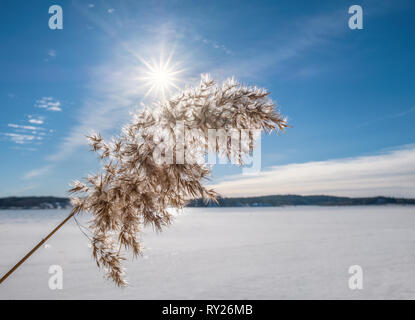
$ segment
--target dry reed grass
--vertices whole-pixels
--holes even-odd
[[[194,88],[190,88],[166,101],[153,103],[152,108],[146,108],[134,116],[133,121],[124,127],[121,135],[110,142],[105,142],[99,133],[87,136],[93,151],[98,153],[104,164],[102,171],[79,181],[74,181],[70,190],[74,213],[87,212],[91,213],[93,218],[90,224],[93,255],[98,266],[106,270],[107,277],[111,279],[119,286],[127,285],[122,264],[125,257],[122,252],[130,250],[135,257],[141,254],[140,231],[144,225],[152,225],[158,232],[171,223],[172,218],[167,209],[169,207],[182,208],[189,198],[215,199],[216,193],[202,185],[202,181],[210,174],[211,166],[205,163],[199,164],[195,162],[201,153],[205,155],[209,129],[261,129],[267,132],[284,130],[287,126],[286,119],[277,111],[266,90],[239,85],[232,77],[219,86],[207,75],[202,75],[200,85]],[[159,163],[153,156],[156,149],[163,143],[169,143],[168,147],[177,152],[177,146],[166,139],[166,134],[174,134],[177,121],[182,121],[186,130],[198,129],[199,134],[186,138],[185,148],[186,162],[181,163],[174,152],[173,164]],[[229,146],[225,152],[229,160],[235,154],[237,163],[243,164],[243,159],[253,148],[253,139],[241,143],[239,152],[232,153]]]

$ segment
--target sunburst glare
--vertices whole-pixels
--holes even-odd
[[[143,72],[143,76],[139,78],[143,83],[148,88],[144,97],[144,98],[150,95],[160,98],[165,99],[176,89],[180,89],[178,85],[182,80],[179,75],[185,70],[183,69],[178,69],[177,64],[173,64],[172,61],[173,52],[169,55],[168,59],[164,60],[162,54],[158,63],[152,59],[151,63],[142,59],[140,59],[147,69]]]

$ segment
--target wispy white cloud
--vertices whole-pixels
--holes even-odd
[[[19,144],[23,144],[36,140],[36,136],[34,135],[23,134],[15,133],[2,133],[7,137],[9,137],[12,142]]]
[[[7,126],[11,128],[11,132],[4,133],[0,133],[2,135],[6,137],[11,141],[19,145],[28,144],[35,142],[39,143],[43,139],[46,134],[46,129],[42,127],[38,126],[28,125],[23,125],[12,123],[8,123]],[[34,123],[30,121],[31,120],[35,120],[34,124],[41,124],[44,122],[40,119],[32,119],[32,116],[29,117],[29,123]],[[29,148],[25,148],[25,150],[29,150]]]
[[[39,185],[38,184],[34,184],[24,183],[23,185],[21,182],[17,188],[15,187],[7,190],[7,194],[6,192],[5,196],[14,196],[26,194],[27,191],[30,191],[39,187]]]
[[[24,174],[22,178],[25,180],[27,180],[41,176],[45,175],[49,173],[53,167],[50,165],[48,165],[43,167],[31,170]]]
[[[51,49],[47,51],[47,56],[44,60],[45,62],[49,62],[51,60],[55,59],[57,55],[57,51],[53,49]]]
[[[415,106],[412,107],[406,110],[400,112],[388,114],[380,117],[378,117],[372,120],[367,121],[361,124],[360,127],[367,126],[377,122],[387,120],[399,118],[406,116],[414,112],[415,112]]]
[[[350,196],[373,196],[377,195],[409,197],[415,197],[415,145],[411,145],[375,155],[351,158],[291,164],[273,167],[269,170],[263,171],[256,175],[251,177],[239,175],[228,177],[228,179],[213,186],[215,190],[226,196],[247,196],[281,194],[292,194],[313,195],[320,194]]]
[[[331,11],[321,12],[316,14],[307,16],[301,15],[294,19],[285,21],[283,28],[275,32],[275,36],[271,34],[267,35],[267,45],[265,50],[260,50],[264,42],[255,43],[255,40],[246,47],[245,53],[235,52],[231,60],[226,60],[221,63],[217,63],[215,69],[210,71],[212,74],[217,75],[223,78],[233,75],[239,78],[248,78],[254,81],[261,79],[272,70],[272,74],[280,73],[286,79],[295,80],[299,77],[304,78],[317,76],[323,71],[331,70],[336,66],[325,64],[311,66],[298,63],[290,64],[291,61],[298,62],[298,59],[304,56],[309,52],[317,48],[321,51],[323,46],[327,47],[334,43],[350,31],[346,23],[339,23],[339,21],[348,21],[347,10],[342,8]],[[409,5],[406,4],[398,6],[392,5],[393,2],[385,2],[376,6],[369,12],[365,12],[365,18],[382,18],[393,11],[402,10]],[[264,36],[257,39],[264,39]],[[337,42],[337,49],[339,45]]]
[[[223,44],[221,44],[216,41],[211,40],[206,38],[199,35],[197,35],[193,38],[197,41],[200,41],[206,45],[213,47],[215,49],[221,50],[226,53],[226,54],[231,55],[234,53]]]
[[[133,110],[139,100],[141,89],[138,85],[137,80],[134,80],[137,76],[130,66],[108,65],[93,70],[95,80],[91,87],[90,95],[82,104],[77,117],[78,119],[77,124],[72,127],[59,146],[57,152],[49,156],[48,159],[54,161],[63,159],[79,147],[87,145],[85,136],[93,130],[99,132],[105,136],[112,133],[113,128],[119,127],[129,119],[129,112]]]
[[[36,118],[31,115],[28,116],[29,120],[28,119],[29,123],[33,124],[37,124],[40,125],[44,123],[44,121],[43,117],[36,117]]]
[[[53,58],[56,57],[57,53],[56,50],[51,49],[49,50],[48,51],[48,56]]]
[[[20,125],[9,123],[8,126],[9,127],[17,129],[29,130],[34,131],[41,130],[45,130],[45,129],[41,127],[29,126],[24,125]]]
[[[344,17],[344,11],[333,11],[335,12],[324,13],[308,17],[301,17],[301,21],[291,21],[290,34],[284,35],[278,32],[278,38],[270,38],[269,42],[274,43],[273,47],[262,50],[256,50],[248,55],[237,55],[231,61],[226,61],[222,64],[218,64],[212,73],[222,77],[227,77],[231,74],[240,77],[254,79],[262,78],[264,73],[269,71],[271,67],[274,73],[281,70],[286,67],[288,61],[299,57],[315,47],[325,45],[335,38],[343,33],[347,30],[343,24],[338,23],[339,19]],[[301,67],[291,67],[287,73],[291,76],[292,74],[301,72]],[[318,70],[313,70],[312,75],[318,73]],[[251,47],[256,47],[253,43]],[[302,76],[308,75],[303,73]]]
[[[36,101],[35,106],[39,108],[45,109],[49,111],[62,111],[61,104],[61,102],[56,99],[52,97],[44,97]]]
[[[116,10],[114,8],[110,8],[106,11],[111,14],[112,13]]]
[[[38,150],[37,148],[25,146],[24,144],[18,144],[14,146],[13,145],[12,149],[25,152],[29,151],[30,152],[34,152]]]

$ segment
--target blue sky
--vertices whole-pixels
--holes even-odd
[[[415,79],[414,4],[410,1],[318,1],[41,1],[24,2],[2,1],[0,38],[3,47],[0,53],[0,146],[2,153],[0,196],[23,195],[65,195],[70,181],[82,177],[100,168],[95,156],[89,152],[83,136],[93,129],[108,137],[119,132],[121,125],[129,120],[129,113],[151,98],[144,98],[146,90],[137,79],[145,69],[140,59],[150,60],[174,52],[172,60],[183,72],[180,86],[197,83],[200,73],[209,73],[219,81],[232,76],[247,84],[254,84],[267,88],[292,126],[284,135],[262,136],[262,173],[256,177],[242,177],[238,168],[226,166],[215,166],[212,183],[225,195],[292,193],[306,194],[375,195],[414,196],[414,161]],[[351,30],[348,26],[348,7],[357,3],[363,7],[364,30]],[[60,4],[63,10],[63,30],[48,29],[49,5]]]

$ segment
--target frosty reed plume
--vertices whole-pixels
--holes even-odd
[[[93,151],[98,153],[104,164],[101,172],[78,181],[74,181],[70,190],[73,207],[72,213],[88,212],[92,214],[93,218],[89,226],[91,233],[90,239],[94,258],[98,266],[106,271],[106,275],[119,286],[126,286],[126,282],[122,265],[126,252],[131,251],[134,257],[141,255],[140,232],[143,226],[151,225],[158,231],[172,222],[172,218],[167,209],[171,207],[182,208],[189,199],[198,197],[215,201],[216,193],[202,185],[202,181],[209,175],[212,165],[205,161],[208,150],[217,152],[238,165],[242,165],[254,147],[254,130],[273,131],[283,131],[287,126],[286,119],[277,111],[266,90],[253,87],[242,86],[232,78],[219,85],[207,75],[202,75],[200,84],[193,88],[189,88],[168,100],[158,102],[134,115],[132,122],[123,127],[121,135],[108,142],[104,141],[100,134],[92,134],[87,137]],[[217,130],[214,136],[211,130]],[[215,142],[212,146],[212,136]]]

